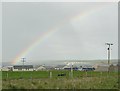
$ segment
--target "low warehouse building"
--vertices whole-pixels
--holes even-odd
[[[95,71],[108,71],[109,70],[109,66],[107,65],[98,65],[95,69]]]
[[[13,67],[13,71],[33,71],[34,69],[33,70],[33,65],[14,65]]]

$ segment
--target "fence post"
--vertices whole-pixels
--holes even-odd
[[[8,71],[7,73],[7,80],[8,78]]]
[[[71,78],[73,78],[73,66],[72,64],[71,71]]]
[[[102,70],[100,73],[101,76],[100,77],[100,84],[102,81]]]
[[[50,72],[50,78],[52,78],[52,72]]]
[[[86,78],[87,76],[87,70],[86,72]]]
[[[32,80],[32,74],[31,72],[30,77]]]

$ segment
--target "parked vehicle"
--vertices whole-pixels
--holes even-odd
[[[80,71],[94,71],[96,69],[94,68],[90,68],[86,67],[85,69],[85,67],[83,68],[77,69]]]

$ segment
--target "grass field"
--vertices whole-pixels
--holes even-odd
[[[73,75],[71,78],[70,71],[60,70],[61,71],[53,70],[52,71],[52,76],[50,79],[50,71],[38,71],[26,72],[28,71],[20,72],[2,72],[2,88],[5,89],[118,89],[118,73],[116,72],[96,72],[90,71],[92,72],[87,72],[73,71]],[[65,76],[59,76],[57,75],[62,73],[64,73],[67,75]]]
[[[0,70],[0,91],[2,88],[2,72]]]

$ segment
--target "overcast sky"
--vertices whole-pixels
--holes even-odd
[[[57,31],[51,35],[46,39],[44,39],[44,42],[40,43],[34,48],[28,54],[24,56],[30,62],[36,62],[43,63],[46,59],[46,61],[50,62],[50,60],[68,60],[72,59],[79,60],[88,59],[86,60],[95,59],[107,59],[107,45],[104,43],[109,42],[115,44],[111,47],[112,49],[111,59],[117,59],[118,57],[118,8],[117,3],[93,3],[95,2],[87,3],[81,3],[83,2],[75,3],[71,3],[67,2],[57,3],[52,2],[50,3],[40,2],[38,3],[3,3],[2,11],[3,17],[2,17],[3,39],[2,44],[3,42],[3,62],[11,62],[23,49],[27,49],[28,45],[32,45],[32,41],[36,39],[37,37],[42,35],[42,34],[47,32],[52,28],[57,27]],[[84,12],[84,16],[79,16],[81,17],[76,18],[78,15],[82,15]],[[63,24],[60,23],[65,23]]]
[[[0,66],[2,63],[2,3],[0,3]]]

